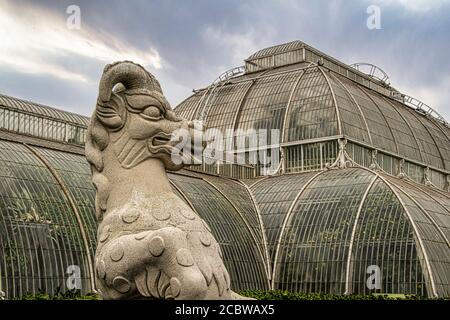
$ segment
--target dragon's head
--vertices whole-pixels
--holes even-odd
[[[198,149],[203,147],[202,143],[195,145],[190,137],[202,135],[194,131],[202,129],[196,123],[184,120],[177,116],[170,106],[163,94],[159,83],[152,74],[147,71],[141,66],[129,61],[124,61],[111,64],[106,66],[100,81],[98,98],[95,111],[90,124],[86,146],[86,153],[89,161],[96,166],[101,165],[97,170],[101,171],[103,164],[97,151],[102,152],[107,146],[111,147],[117,159],[124,168],[131,168],[150,158],[159,158],[167,170],[179,170],[187,161],[182,161],[180,151],[189,140],[192,144],[191,153],[195,154],[202,153]]]

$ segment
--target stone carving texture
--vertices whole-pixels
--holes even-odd
[[[96,281],[97,288],[104,299],[238,299],[243,298],[230,290],[230,278],[222,260],[220,248],[209,227],[186,203],[173,193],[166,174],[166,169],[177,170],[183,166],[174,162],[171,155],[180,141],[173,141],[172,134],[176,129],[184,129],[194,135],[197,125],[177,117],[164,97],[158,81],[142,67],[129,61],[106,65],[100,83],[97,104],[89,126],[86,147],[86,156],[91,165],[93,182],[96,188],[96,216],[98,220],[98,244],[95,257]]]

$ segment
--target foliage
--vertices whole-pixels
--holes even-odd
[[[30,200],[33,199],[40,202],[45,203],[50,200],[48,195],[43,192],[37,192],[31,193],[27,188],[23,187],[18,187],[19,192],[14,191],[14,189],[11,189],[11,193],[10,204],[8,208],[13,214],[17,220],[27,223],[35,223],[52,225],[53,223],[50,213],[41,210],[37,207],[35,202]]]
[[[337,295],[321,293],[300,293],[278,290],[272,290],[268,291],[260,290],[245,290],[240,292],[240,294],[247,297],[251,297],[260,300],[422,300],[427,298],[411,295],[402,295],[382,294],[360,295]]]
[[[415,300],[426,300],[428,298],[414,295],[392,294],[351,295],[337,295],[321,293],[300,293],[278,290],[272,290],[268,291],[260,290],[245,290],[238,293],[244,296],[255,298],[259,300],[338,300]],[[76,290],[72,291],[60,292],[59,289],[52,295],[42,291],[36,294],[28,294],[16,300],[99,300],[99,296],[93,293],[89,293],[85,295],[81,295],[80,291]]]
[[[99,299],[98,295],[94,293],[89,293],[84,295],[83,296],[79,290],[71,290],[63,292],[62,293],[58,287],[54,294],[50,294],[43,291],[38,292],[37,294],[29,294],[25,295],[20,298],[17,298],[17,300],[97,300]]]

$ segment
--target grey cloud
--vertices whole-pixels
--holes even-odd
[[[90,115],[95,105],[96,97],[97,93],[95,89],[95,85],[76,82],[64,82],[59,79],[49,77],[41,75],[31,74],[18,74],[13,70],[3,69],[0,73],[0,93],[32,101],[43,103],[57,108],[84,115]]]
[[[150,47],[156,48],[163,60],[165,68],[152,71],[159,76],[170,101],[175,104],[190,94],[190,89],[207,86],[219,73],[238,64],[256,49],[292,40],[299,39],[347,63],[365,61],[379,65],[390,75],[393,85],[413,91],[408,93],[413,95],[423,90],[442,89],[448,81],[450,43],[447,39],[450,32],[450,4],[442,5],[436,10],[421,12],[406,10],[404,6],[373,1],[280,1],[240,1],[236,0],[220,1],[195,0],[181,1],[166,0],[161,1],[40,1],[39,6],[64,15],[67,5],[78,4],[82,12],[82,23],[100,33],[111,34],[132,46],[144,50]],[[27,84],[28,95],[42,97],[41,102],[54,101],[60,105],[69,107],[77,103],[67,100],[68,95],[84,104],[95,96],[96,86],[89,88],[59,81],[56,86],[62,91],[75,90],[78,94],[69,93],[58,98],[54,91],[36,94],[33,86]],[[103,66],[96,61],[82,60],[74,56],[59,62],[66,67],[87,75],[92,79],[97,79]],[[368,30],[366,26],[366,8],[373,2],[378,3],[381,9],[382,30]],[[435,91],[438,96],[436,108],[449,118],[448,94]],[[207,29],[218,32],[219,38],[212,38]],[[23,77],[31,81],[29,76]]]

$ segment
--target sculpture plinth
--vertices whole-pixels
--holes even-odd
[[[173,193],[165,170],[179,170],[184,166],[173,160],[174,148],[179,147],[179,141],[171,141],[172,134],[177,130],[183,129],[193,133],[197,129],[193,123],[179,118],[173,111],[164,96],[157,80],[141,66],[128,61],[123,61],[106,66],[101,80],[96,108],[89,126],[86,147],[86,156],[91,165],[93,180],[96,190],[96,214],[98,221],[98,243],[95,259],[97,287],[104,299],[229,299],[242,298],[230,289],[230,278],[222,260],[221,250],[208,225],[182,200]]]

